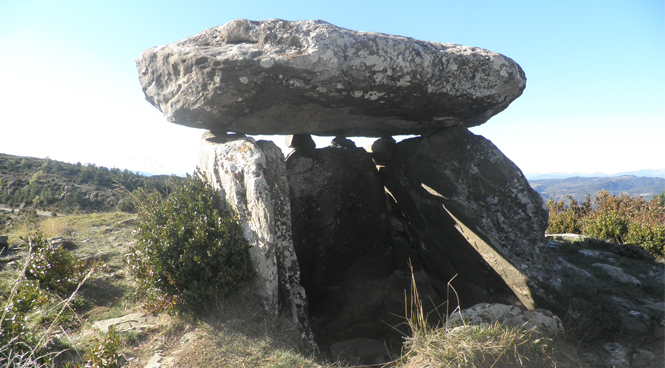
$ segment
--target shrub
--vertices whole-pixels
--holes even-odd
[[[116,207],[119,210],[123,212],[130,213],[136,213],[137,207],[135,199],[130,196],[125,198],[121,199]]]
[[[95,368],[119,368],[123,365],[120,362],[120,354],[118,353],[119,339],[115,332],[114,326],[110,326],[107,334],[103,339],[93,338],[93,346],[90,351],[85,357],[86,363],[86,367]]]
[[[602,190],[597,193],[592,202],[589,195],[581,203],[569,196],[567,205],[564,201],[556,202],[550,199],[547,203],[549,210],[549,220],[547,233],[577,233],[604,240],[608,240],[620,243],[633,243],[641,246],[656,257],[665,257],[665,204],[662,199],[663,195],[654,197],[651,201],[625,194],[611,196],[606,190]]]
[[[568,205],[563,201],[556,202],[551,199],[548,200],[547,205],[549,209],[549,220],[546,232],[551,234],[560,233],[581,233],[583,224],[581,220],[591,212],[591,202],[590,197],[588,194],[586,198],[581,204],[571,196],[568,196]]]
[[[42,234],[38,233],[28,237],[20,237],[25,242],[23,246],[31,245],[32,250],[29,256],[25,274],[25,278],[29,281],[33,281],[37,283],[36,287],[63,296],[73,291],[84,276],[85,262],[77,259],[68,251],[62,248],[62,244],[51,244],[45,240]]]
[[[165,198],[155,192],[149,193],[141,192],[137,195],[139,206],[136,237],[137,241],[128,260],[131,268],[145,289],[154,289],[177,298],[165,298],[169,300],[180,300],[191,309],[200,309],[206,307],[217,298],[222,297],[252,279],[253,275],[248,251],[249,247],[235,216],[225,210],[218,193],[206,181],[198,169],[193,176],[188,175],[186,180],[180,184],[173,183],[170,194]]]
[[[655,223],[631,223],[628,228],[628,233],[626,237],[627,242],[640,245],[651,254],[662,257],[665,256],[665,226]]]
[[[15,293],[3,301],[4,306],[0,320],[0,346],[7,347],[0,352],[0,358],[5,357],[7,352],[23,352],[29,350],[36,344],[37,340],[36,336],[29,327],[29,314],[37,304],[44,303],[47,299],[46,293],[32,284],[24,284],[16,289]]]
[[[596,212],[589,217],[585,222],[584,227],[584,234],[602,240],[610,240],[617,243],[623,243],[628,232],[628,219],[620,215],[615,211],[611,210],[607,212]]]
[[[23,363],[34,360],[42,362],[48,360],[49,354],[39,356],[45,346],[38,341],[49,341],[40,337],[50,334],[50,328],[46,329],[41,328],[43,323],[51,323],[51,327],[65,320],[70,316],[64,312],[69,303],[61,304],[65,293],[73,291],[84,278],[83,273],[84,262],[77,259],[59,246],[49,244],[40,233],[25,237],[21,237],[29,251],[25,262],[22,266],[22,271],[14,281],[10,290],[0,297],[3,306],[0,318],[0,362],[14,362],[18,359]],[[61,311],[53,315],[57,305]],[[75,295],[71,295],[67,301],[71,301]]]

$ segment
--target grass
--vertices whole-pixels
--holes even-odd
[[[432,326],[426,322],[430,318],[424,313],[415,280],[412,276],[410,301],[404,304],[409,306],[406,311],[406,321],[411,331],[411,336],[406,338],[403,355],[389,365],[394,368],[449,367],[584,367],[575,346],[558,336],[546,336],[534,330],[521,327],[508,327],[498,323],[479,326],[465,323],[461,326]],[[453,295],[458,295],[449,283]],[[458,313],[457,309],[452,313]]]
[[[196,367],[319,367],[314,358],[300,353],[300,333],[287,319],[267,313],[253,297],[250,289],[233,298],[219,301],[214,315],[193,317],[161,315],[159,328],[143,332],[117,332],[119,354],[129,359],[128,367],[142,367],[159,351],[163,357],[171,357],[187,366]],[[70,251],[80,258],[98,262],[95,270],[77,292],[84,306],[70,316],[72,323],[65,323],[62,318],[52,318],[52,324],[31,324],[43,336],[49,335],[50,343],[60,354],[55,360],[55,366],[83,363],[85,357],[105,336],[92,326],[95,321],[117,317],[142,310],[142,297],[137,291],[137,283],[127,270],[125,257],[134,241],[132,236],[133,226],[121,223],[135,215],[118,212],[53,217],[31,224],[22,224],[8,233],[11,247],[19,245],[19,237],[26,235],[31,231],[41,231],[46,237],[65,236],[71,239],[74,245]],[[0,272],[3,293],[12,286],[11,280],[21,279],[21,270],[5,267]],[[34,314],[58,314],[63,308],[72,304],[72,300],[65,300],[55,312],[49,311],[55,306],[42,304]],[[25,364],[36,356],[12,354],[10,358]],[[198,336],[190,340],[186,336]],[[26,251],[19,256],[25,257]]]
[[[122,212],[100,212],[102,213],[81,214],[52,217],[36,219],[38,221],[23,222],[19,224],[8,233],[10,244],[17,244],[21,236],[26,236],[39,230],[46,238],[61,236],[66,238],[77,234],[79,238],[82,235],[96,236],[100,227],[117,227],[118,222],[136,217],[136,215]]]
[[[518,328],[509,328],[496,323],[489,326],[479,326],[471,325],[452,328],[440,328],[425,334],[416,335],[406,342],[410,352],[405,356],[408,358],[404,364],[399,364],[398,367],[420,367],[427,364],[439,367],[482,367],[505,366],[538,366],[549,367],[554,365],[555,360],[550,357],[550,345],[552,340],[541,338],[533,331],[528,331]]]

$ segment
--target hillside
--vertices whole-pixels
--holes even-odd
[[[648,199],[665,192],[665,178],[651,177],[640,177],[629,175],[624,176],[612,177],[574,177],[558,179],[529,180],[530,185],[546,200],[551,198],[557,201],[564,200],[566,196],[570,195],[577,200],[582,201],[587,193],[592,195],[603,189],[607,190],[611,194],[618,195],[622,193],[627,193],[633,195],[641,196]]]
[[[139,189],[166,191],[168,180],[182,180],[178,177],[158,176],[148,177],[125,170],[114,168],[99,167],[93,164],[72,164],[53,160],[0,154],[0,230],[9,222],[11,217],[17,215],[28,216],[37,212],[48,214],[88,213],[120,209],[124,211],[133,212],[133,202],[128,198],[131,191]]]

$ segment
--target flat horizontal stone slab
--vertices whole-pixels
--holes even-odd
[[[154,316],[142,313],[132,313],[122,317],[98,321],[93,325],[103,332],[108,332],[110,326],[114,326],[116,332],[127,331],[142,331],[157,328],[158,326],[158,319]]]
[[[504,109],[523,92],[526,81],[524,73],[517,63],[502,55],[479,48],[447,43],[427,42],[405,37],[344,29],[323,21],[311,20],[293,22],[272,19],[264,21],[236,20],[175,43],[148,49],[136,60],[140,81],[147,100],[164,113],[167,120],[179,124],[221,132],[239,132],[249,134],[304,134],[359,136],[377,136],[426,133],[453,126],[477,126]]]

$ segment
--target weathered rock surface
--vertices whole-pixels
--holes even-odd
[[[608,343],[603,345],[603,347],[610,355],[606,362],[610,366],[620,368],[631,368],[630,350],[625,347],[619,343]]]
[[[622,244],[612,243],[593,238],[578,234],[546,234],[546,239],[556,242],[560,242],[575,243],[580,246],[587,248],[606,252],[610,252],[622,257],[643,260],[655,260],[655,257],[643,248],[638,245],[632,244]]]
[[[141,313],[132,313],[122,317],[103,320],[95,322],[94,326],[103,332],[108,332],[110,326],[113,326],[116,332],[124,332],[128,331],[141,332],[151,329],[157,329],[159,326],[159,322],[157,317],[152,315]]]
[[[525,88],[526,78],[520,66],[505,56],[479,48],[446,43],[426,42],[405,37],[343,29],[322,21],[311,20],[290,22],[281,20],[251,21],[241,19],[216,27],[175,43],[146,50],[136,61],[141,84],[147,100],[164,113],[169,122],[217,131],[253,134],[291,134],[306,133],[323,135],[376,136],[426,133],[453,126],[476,127],[506,108]]]
[[[300,284],[300,270],[293,245],[291,227],[291,209],[284,157],[281,151],[273,142],[261,141],[257,142],[252,138],[233,135],[217,135],[207,132],[202,138],[200,162],[201,170],[205,173],[215,189],[219,190],[222,197],[238,216],[244,235],[250,245],[250,256],[257,275],[256,286],[265,308],[276,313],[280,304],[292,313],[293,321],[303,326],[305,339],[312,349],[316,347],[309,326],[305,291]]]
[[[294,135],[287,135],[285,141],[286,146],[290,148],[297,149],[316,149],[316,144],[312,138],[310,134],[296,134]]]
[[[287,159],[287,168],[292,207],[294,241],[303,276],[303,283],[313,289],[345,277],[345,273],[351,268],[368,269],[367,264],[373,264],[375,269],[366,271],[382,277],[388,274],[387,267],[391,262],[391,248],[388,240],[390,230],[383,186],[371,159],[363,149],[338,150],[333,147],[308,151],[296,151]]]
[[[561,335],[565,333],[561,320],[551,312],[547,310],[539,309],[532,311],[525,310],[514,306],[496,303],[482,303],[452,314],[445,324],[450,328],[467,324],[478,325],[490,325],[497,322],[509,327],[522,327],[526,329],[533,329],[548,336]]]
[[[556,291],[558,295],[560,307],[556,312],[561,316],[568,328],[568,333],[580,339],[599,339],[624,335],[643,336],[651,335],[661,340],[663,336],[663,328],[660,322],[665,313],[665,304],[663,300],[665,266],[657,261],[643,257],[637,252],[633,252],[630,247],[606,243],[588,238],[572,237],[565,234],[549,235],[548,249],[562,266],[558,274],[561,281]]]
[[[592,367],[634,368],[658,368],[663,366],[662,361],[657,361],[656,355],[650,351],[642,349],[638,349],[630,346],[625,346],[621,343],[613,342],[604,344],[595,352],[591,352],[583,353],[582,356],[587,364]]]
[[[600,263],[594,263],[593,266],[601,269],[605,271],[609,276],[618,281],[622,283],[633,285],[638,287],[642,286],[640,280],[635,277],[630,275],[623,272],[622,268],[616,266]]]
[[[547,211],[539,195],[533,191],[519,169],[489,141],[473,134],[463,127],[447,129],[436,134],[402,141],[396,145],[391,156],[382,151],[381,157],[393,156],[392,160],[381,162],[380,173],[397,206],[414,229],[425,269],[444,283],[457,274],[460,296],[471,305],[489,300],[492,294],[514,293],[528,309],[536,308],[536,298],[545,299],[546,293],[538,289],[537,283],[552,274],[546,269],[552,265],[544,251],[543,235],[547,225]]]

